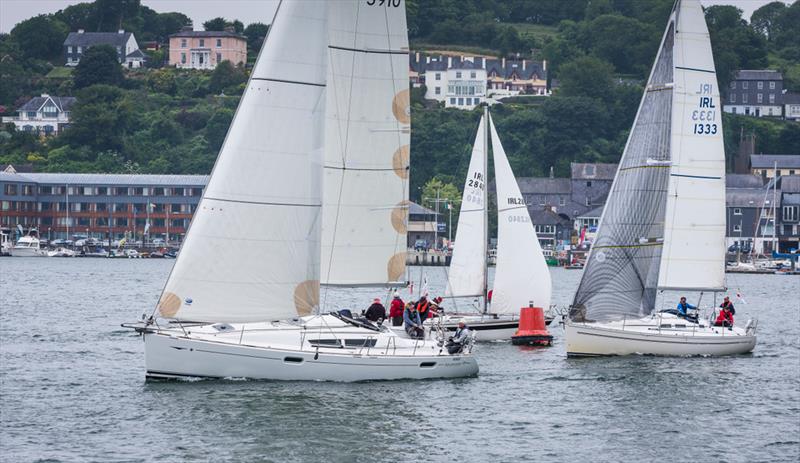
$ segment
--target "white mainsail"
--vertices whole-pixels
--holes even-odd
[[[666,207],[664,241],[659,274],[659,289],[722,290],[725,284],[725,161],[721,114],[721,105],[709,35],[701,5],[698,0],[682,0],[677,11],[674,47],[674,76],[671,147],[671,166]]]
[[[482,116],[473,147],[467,176],[464,187],[454,246],[448,276],[448,295],[453,297],[484,296],[486,280],[486,243],[485,208],[487,204],[486,191],[486,174],[484,170],[488,153],[484,152],[486,144],[485,120]]]
[[[319,288],[320,222],[327,35],[325,2],[281,2],[238,108],[183,246],[158,304],[160,316],[185,320],[243,322],[292,318],[310,313],[318,304]]]
[[[400,2],[337,2],[329,2],[328,81],[325,141],[324,197],[322,232],[322,284],[356,286],[391,284],[404,279],[407,241],[409,154],[410,132],[407,29],[404,4]]]
[[[524,199],[521,194],[517,182],[499,138],[490,115],[489,121],[495,170],[495,178],[498,209],[498,242],[496,272],[493,288],[491,313],[516,313],[531,302],[537,307],[549,309],[551,296],[551,280],[547,265]]]

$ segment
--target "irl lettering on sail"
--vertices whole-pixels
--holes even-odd
[[[691,116],[693,122],[693,133],[703,135],[713,135],[717,133],[718,127],[715,122],[716,118],[716,107],[712,97],[713,85],[708,83],[700,84],[699,90],[695,93],[698,95],[698,107],[692,111]]]

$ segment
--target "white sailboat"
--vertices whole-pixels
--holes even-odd
[[[476,313],[447,313],[442,322],[447,329],[455,330],[459,320],[464,319],[481,341],[508,340],[518,329],[520,308],[533,304],[546,310],[550,308],[551,280],[547,265],[525,203],[490,115],[485,108],[474,144],[463,195],[452,259],[448,275],[447,297],[469,297],[483,299],[483,310]],[[488,141],[491,137],[494,160],[498,214],[498,241],[495,276],[491,304],[487,304],[488,274],[487,261],[488,231],[487,190]]]
[[[567,352],[569,356],[622,355],[635,353],[661,355],[724,355],[750,352],[754,347],[756,323],[750,320],[743,329],[715,327],[708,319],[693,323],[670,312],[654,312],[658,290],[713,292],[725,291],[725,163],[718,89],[709,36],[701,6],[697,0],[679,0],[673,10],[602,216],[597,237],[592,248],[566,324]]]
[[[320,283],[352,286],[389,283],[402,277],[405,271],[409,113],[405,6],[403,1],[381,3],[354,1],[281,1],[183,246],[157,306],[157,314],[134,328],[144,334],[147,377],[242,377],[260,379],[350,381],[473,376],[478,372],[477,362],[468,350],[452,356],[434,340],[412,340],[396,336],[390,329],[334,312],[325,314],[326,302],[320,302]]]

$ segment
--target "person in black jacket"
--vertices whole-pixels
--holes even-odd
[[[386,319],[386,309],[382,304],[379,298],[375,298],[371,306],[366,310],[365,316],[369,321],[373,322],[377,322],[380,320]]]

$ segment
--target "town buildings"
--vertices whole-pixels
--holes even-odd
[[[425,98],[442,102],[448,107],[463,109],[472,109],[491,98],[489,103],[504,97],[520,95],[547,95],[547,81],[546,62],[539,62],[528,60],[519,60],[493,59],[482,56],[449,56],[445,55],[431,56],[420,53],[410,53],[410,78],[414,86],[426,85]]]
[[[229,31],[202,31],[184,30],[169,37],[169,65],[184,69],[192,69],[209,70],[214,68],[223,61],[229,61],[234,65],[245,64],[247,60],[247,41],[245,36]]]
[[[118,61],[126,67],[131,68],[138,68],[143,65],[145,58],[138,45],[133,33],[125,31],[121,29],[116,32],[85,32],[82,28],[75,32],[70,32],[63,44],[66,66],[77,66],[86,50],[92,46],[101,45],[109,45],[116,49]]]
[[[800,94],[787,93],[783,95],[784,111],[784,119],[789,120],[800,121]]]
[[[18,131],[37,132],[47,135],[56,134],[69,127],[71,108],[76,101],[75,97],[62,97],[43,94],[39,97],[34,97],[17,109],[17,116],[1,118],[3,123],[13,123]]]
[[[50,239],[68,239],[74,235],[85,235],[101,239],[129,237],[135,241],[141,241],[148,227],[145,241],[156,237],[167,238],[169,242],[180,242],[186,231],[190,220],[198,204],[207,181],[208,176],[182,175],[70,174],[48,173],[17,173],[10,167],[0,173],[0,226],[7,228],[23,227],[26,231],[30,228],[38,228],[40,236]]]
[[[790,155],[782,154],[778,155],[772,154],[763,154],[755,155],[749,156],[749,164],[751,173],[760,176],[765,179],[770,179],[776,176],[789,175],[800,175],[800,155]]]

